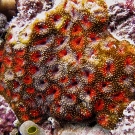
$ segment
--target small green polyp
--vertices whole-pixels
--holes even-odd
[[[32,126],[27,129],[29,130],[27,130],[29,135],[36,135],[34,134],[38,131],[37,127],[33,126]]]
[[[22,135],[44,135],[44,129],[43,129],[36,124],[32,121],[28,120],[29,121],[25,121],[24,124],[23,122],[19,128],[19,130],[21,134]]]

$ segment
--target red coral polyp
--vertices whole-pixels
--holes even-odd
[[[47,38],[42,38],[44,39],[40,39],[40,40],[35,42],[34,45],[36,46],[41,45],[45,45],[47,42]]]
[[[21,117],[22,120],[25,121],[29,120],[30,116],[29,118],[29,115],[25,114],[24,113]]]
[[[112,86],[111,82],[107,81],[106,82],[102,82],[98,84],[97,85],[98,91],[104,93],[110,93],[112,90]]]
[[[15,54],[17,57],[21,57],[25,55],[26,51],[25,49],[20,49],[22,50],[17,50],[16,49]]]
[[[112,99],[117,102],[122,102],[122,100],[124,100],[126,95],[125,94],[125,93],[121,91],[116,93],[115,92],[112,96]]]
[[[92,115],[90,111],[90,110],[83,108],[82,108],[80,112],[80,113],[84,119],[90,118]]]
[[[3,62],[7,67],[11,67],[13,62],[12,61],[11,57],[7,56],[3,58]]]
[[[65,94],[65,98],[66,96],[68,100],[69,98],[68,102],[70,99],[70,102],[76,103],[77,97],[73,94]]]
[[[36,24],[34,28],[35,31],[40,34],[41,33],[46,30],[48,30],[48,26],[44,24]]]
[[[30,114],[32,117],[36,117],[39,116],[39,110],[30,110]]]
[[[88,15],[83,15],[81,22],[84,27],[86,27],[86,29],[88,29],[92,27],[92,21],[91,23],[90,19]]]
[[[115,70],[115,65],[112,61],[112,63],[107,63],[101,68],[101,72],[102,72],[104,76],[112,76]]]
[[[104,110],[105,104],[104,100],[102,99],[98,99],[100,100],[97,100],[94,106],[95,107],[95,111],[98,111],[96,112]]]
[[[84,76],[87,80],[88,83],[90,83],[95,79],[95,75],[93,71],[90,69],[83,69],[82,76]]]
[[[66,34],[68,30],[68,28],[70,24],[70,20],[66,20],[65,23],[60,30],[60,31],[62,34]]]
[[[77,52],[76,51],[76,56],[75,57],[78,62],[80,62],[81,59],[83,55],[81,51]]]
[[[92,31],[92,33],[88,33],[88,35],[89,41],[93,42],[94,41],[98,41],[100,38],[97,33],[93,33]]]
[[[78,80],[76,78],[72,78],[70,81],[70,84],[68,86],[69,89],[77,86],[78,84]]]
[[[58,51],[58,56],[61,58],[67,55],[67,53],[68,53],[66,49],[61,50],[59,53]]]
[[[4,87],[1,83],[0,85],[0,92],[3,92],[4,91]]]
[[[65,37],[57,37],[56,40],[56,46],[59,46],[63,44],[65,40]]]
[[[28,75],[24,77],[23,80],[24,84],[28,85],[26,84],[32,84],[33,80],[32,80],[31,76]]]
[[[60,14],[56,14],[51,18],[52,22],[55,22],[59,21],[62,17]]]
[[[74,38],[73,38],[70,43],[71,48],[76,51],[81,50],[85,47],[85,40],[83,36],[78,36]]]
[[[20,86],[19,82],[15,80],[13,82],[13,86],[15,89]]]
[[[38,62],[40,60],[41,54],[39,51],[35,51],[37,52],[33,52],[30,57],[31,57],[32,61],[34,62]]]
[[[32,73],[32,75],[39,71],[39,68],[37,66],[31,65],[29,67],[29,71],[31,75]]]
[[[111,103],[108,105],[108,110],[112,113],[117,113],[120,109],[120,105],[119,104]]]
[[[24,64],[24,59],[19,57],[15,57],[14,60],[15,65],[19,65],[17,66],[22,67]]]
[[[53,95],[55,100],[57,98],[60,96],[60,88],[56,86],[52,85],[54,86],[51,86],[47,91],[47,95]]]
[[[62,83],[67,83],[69,80],[70,79],[66,76],[65,76],[61,78],[60,81]]]
[[[106,127],[109,125],[110,121],[109,116],[106,114],[102,114],[98,116],[97,119],[98,122],[101,126]]]
[[[15,73],[18,74],[20,75],[18,76],[23,76],[25,72],[24,68],[19,66],[14,66],[14,68],[13,68]]]
[[[80,24],[75,24],[72,29],[71,32],[72,36],[76,36],[81,35],[83,34],[83,30]]]
[[[93,89],[89,87],[84,87],[84,91],[85,91],[87,95],[89,95],[91,102],[96,96],[96,91]]]
[[[126,57],[125,62],[125,66],[131,66],[129,65],[133,66],[134,64],[133,59],[130,57]]]
[[[35,89],[31,87],[27,88],[26,87],[26,92],[29,94],[34,94],[35,93]]]
[[[26,107],[23,105],[19,105],[18,108],[19,111],[23,113],[24,112],[26,112]]]
[[[21,97],[20,94],[16,93],[14,93],[13,95],[12,93],[12,98],[15,102],[19,101]]]

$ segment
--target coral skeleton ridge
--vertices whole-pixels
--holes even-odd
[[[6,36],[6,41],[3,54],[3,62],[1,66],[1,73],[0,94],[2,94],[10,104],[12,108],[15,112],[19,120],[23,122],[27,120],[31,120],[39,124],[43,123],[48,117],[53,117],[60,122],[69,122],[78,123],[87,121],[91,122],[91,119],[95,118],[98,124],[105,128],[114,128],[119,119],[122,115],[123,111],[126,107],[133,99],[135,88],[135,47],[130,44],[126,41],[119,41],[112,37],[107,30],[108,18],[107,7],[104,1],[100,0],[63,0],[58,5],[51,9],[40,13],[27,25],[18,29],[20,30],[16,35],[15,26],[11,25]]]

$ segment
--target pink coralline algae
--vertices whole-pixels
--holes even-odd
[[[115,37],[120,39],[121,40],[125,39],[134,44],[135,42],[135,33],[134,35],[135,27],[135,14],[134,10],[135,12],[134,3],[133,5],[134,0],[126,0],[126,2],[124,3],[118,3],[114,4],[109,7],[109,13],[110,17],[109,24],[109,28],[110,32],[112,32]]]
[[[120,122],[119,122],[114,130],[111,130],[112,135],[134,135],[135,133],[135,101],[134,101],[132,102],[131,102],[123,112],[124,117],[122,118]]]
[[[119,41],[112,37],[107,30],[108,18],[107,6],[103,0],[62,0],[59,4],[54,6],[54,8],[40,13],[27,24],[25,24],[18,29],[19,26],[15,25],[11,25],[6,36],[6,42],[4,46],[3,58],[3,62],[0,69],[1,73],[0,92],[10,104],[21,122],[28,120],[32,120],[36,123],[41,124],[49,117],[53,117],[61,123],[66,122],[80,123],[85,121],[90,122],[95,118],[98,124],[105,128],[114,128],[119,119],[122,115],[122,112],[130,102],[134,99],[135,83],[135,47],[126,41]],[[17,29],[20,32],[16,32]]]
[[[13,122],[17,119],[14,113],[6,102],[3,97],[0,96],[0,134],[3,135],[8,133],[11,132],[14,127],[15,127],[13,123],[15,123]]]
[[[37,14],[37,13],[41,13],[39,12],[50,9],[53,4],[54,3],[50,0],[51,1],[45,0],[27,0],[29,1],[23,0],[16,0],[18,1],[17,4],[17,8],[19,13],[18,14],[19,17],[22,17],[20,18],[18,19],[22,19],[21,18],[24,19],[23,18],[29,20],[30,19],[34,18]]]

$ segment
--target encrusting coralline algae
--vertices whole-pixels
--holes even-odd
[[[17,119],[13,111],[14,110],[11,110],[10,106],[6,102],[2,96],[0,96],[0,135],[4,135],[5,132],[5,134],[11,132],[15,126],[13,123],[16,121],[14,120],[18,120]]]
[[[120,40],[121,40],[125,39],[129,41],[129,42],[134,44],[135,42],[135,35],[134,33],[135,29],[135,24],[134,26],[135,22],[135,14],[134,9],[135,11],[134,4],[134,0],[126,0],[125,3],[121,3],[117,2],[118,3],[112,4],[109,8],[109,14],[110,18],[109,23],[109,27],[108,27],[110,31],[113,35],[114,36]]]
[[[121,119],[119,123],[117,123],[117,125],[115,129],[111,130],[112,135],[134,135],[135,133],[135,101],[134,101],[132,102],[128,105],[128,106],[123,112],[124,117]]]
[[[126,41],[119,41],[112,37],[107,30],[108,22],[108,16],[107,7],[104,1],[100,0],[62,0],[59,4],[54,6],[52,9],[33,15],[33,12],[29,10],[28,17],[27,19],[22,17],[21,12],[17,19],[12,20],[6,36],[6,42],[4,46],[3,61],[1,68],[1,75],[0,92],[10,104],[12,108],[15,112],[21,123],[27,120],[31,120],[38,124],[42,124],[50,116],[54,118],[61,123],[69,122],[74,123],[90,122],[94,118],[102,127],[110,129],[114,128],[119,119],[122,115],[123,111],[130,102],[134,100],[135,64],[135,47]],[[22,20],[27,20],[27,24],[19,22],[19,18]],[[32,13],[32,18],[30,14],[30,13]]]

